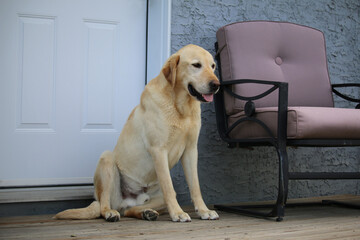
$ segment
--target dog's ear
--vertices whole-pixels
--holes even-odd
[[[171,85],[173,87],[174,87],[176,79],[176,73],[177,67],[179,63],[180,59],[180,55],[174,54],[168,59],[166,63],[162,69],[162,72],[167,80]]]

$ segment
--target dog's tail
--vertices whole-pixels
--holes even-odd
[[[66,219],[81,220],[85,220],[99,218],[100,216],[100,203],[97,201],[93,201],[88,207],[76,209],[70,209],[63,211],[59,213],[54,216],[54,219]]]

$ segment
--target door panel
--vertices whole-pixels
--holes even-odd
[[[141,93],[144,87],[146,49],[146,0],[97,0],[85,1],[55,0],[51,1],[31,0],[0,0],[0,120],[0,186],[26,186],[55,184],[90,183],[100,154],[105,150],[112,150],[120,132],[132,108],[138,104]]]

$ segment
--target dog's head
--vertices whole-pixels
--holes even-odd
[[[220,83],[214,72],[215,68],[215,63],[213,58],[209,52],[199,46],[193,45],[187,45],[171,56],[163,67],[162,72],[169,83],[178,90],[186,91],[190,96],[202,102],[213,102],[213,95],[218,91]]]

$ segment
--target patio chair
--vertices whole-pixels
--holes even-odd
[[[357,103],[356,108],[360,108],[360,100],[345,95],[336,89],[347,87],[360,87],[360,83],[348,84],[337,84],[331,85],[328,73],[324,36],[322,32],[313,28],[285,22],[254,21],[233,23],[220,28],[217,32],[216,55],[221,83],[221,89],[215,97],[215,106],[217,125],[220,136],[230,147],[241,146],[275,146],[279,161],[278,194],[276,202],[268,213],[254,211],[245,206],[232,206],[216,205],[215,207],[221,210],[236,212],[264,217],[276,217],[277,222],[283,220],[288,191],[288,180],[327,179],[360,179],[360,172],[289,172],[287,150],[287,146],[324,146],[329,147],[360,146],[360,109],[352,109],[334,108],[334,104],[332,92],[350,101]]]

